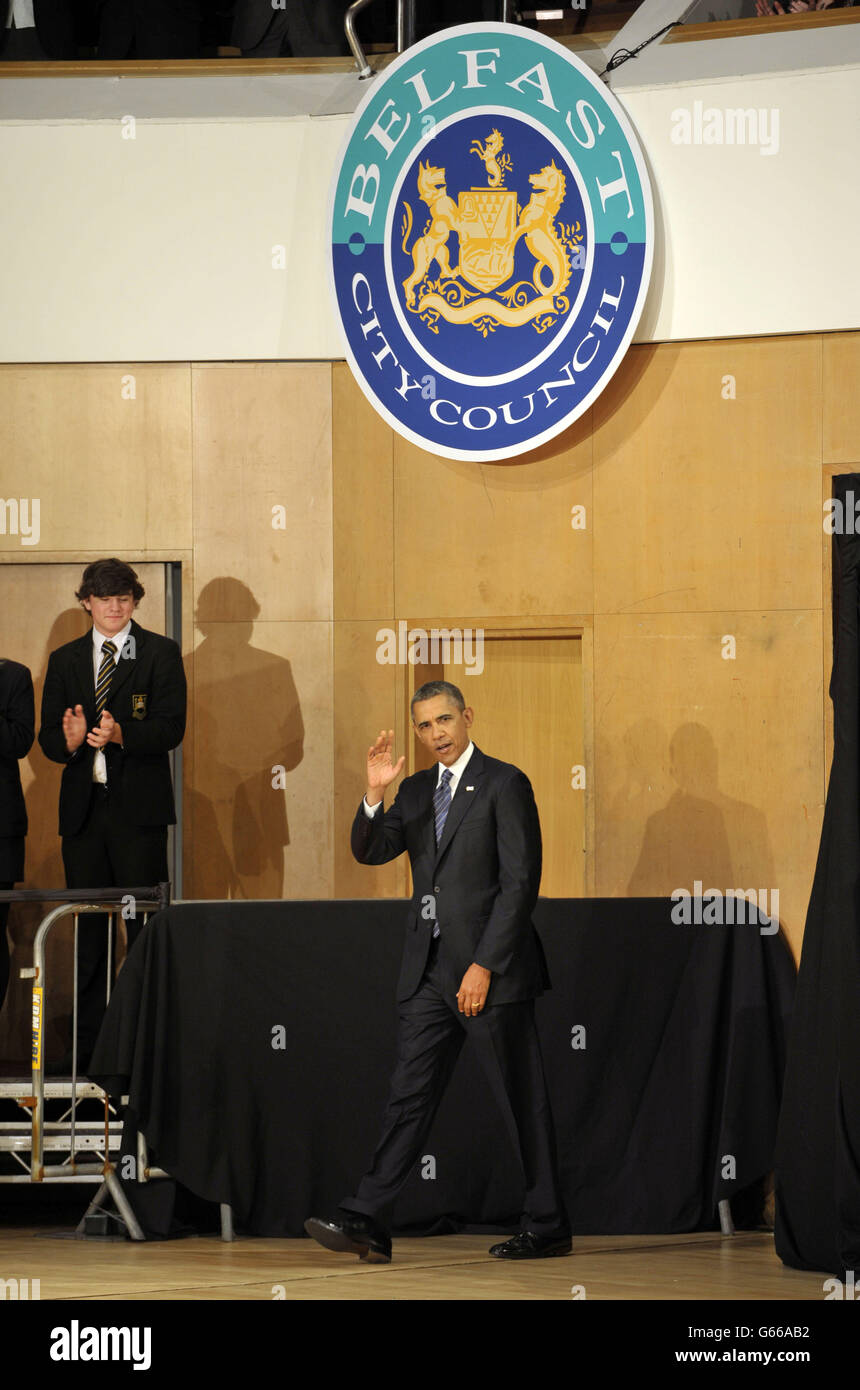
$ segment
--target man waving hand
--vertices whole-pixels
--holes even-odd
[[[367,790],[352,825],[352,851],[360,862],[377,865],[408,852],[414,881],[397,994],[399,1009],[397,1057],[379,1143],[370,1169],[330,1222],[310,1217],[305,1230],[327,1249],[352,1252],[371,1262],[388,1262],[392,1244],[385,1225],[395,1198],[421,1151],[465,1037],[471,1034],[516,1146],[524,1177],[525,1197],[521,1233],[490,1249],[499,1258],[522,1259],[568,1254],[572,1247],[559,1185],[552,1120],[534,1018],[534,1000],[549,984],[543,951],[531,919],[540,884],[541,842],[538,814],[529,780],[515,767],[487,756],[470,741],[473,712],[456,686],[441,680],[423,685],[411,699],[415,733],[434,755],[437,766],[406,778],[387,813],[383,793],[400,774],[406,759],[392,760],[393,733],[382,731],[367,753]]]

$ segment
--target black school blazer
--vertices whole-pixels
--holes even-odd
[[[27,815],[20,777],[19,760],[27,755],[35,737],[34,693],[30,670],[20,663],[4,659],[0,663],[0,837],[18,838],[26,835],[28,827]]]
[[[168,753],[183,740],[186,716],[186,682],[180,649],[173,640],[143,629],[132,619],[130,637],[134,639],[133,653],[119,657],[105,706],[122,727],[123,745],[109,744],[105,748],[108,783],[124,814],[136,825],[168,825],[176,822]],[[59,803],[59,834],[75,835],[83,826],[91,802],[94,749],[85,743],[69,757],[61,725],[65,708],[82,704],[89,729],[96,724],[92,629],[85,636],[59,647],[50,656],[43,694],[39,743],[49,759],[64,764]]]

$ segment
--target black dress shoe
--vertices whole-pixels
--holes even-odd
[[[543,1236],[526,1231],[490,1248],[489,1254],[502,1259],[533,1259],[569,1255],[572,1250],[572,1241],[570,1236]]]
[[[341,1210],[335,1220],[327,1221],[314,1217],[307,1219],[304,1224],[305,1232],[328,1250],[345,1253],[354,1253],[369,1264],[389,1263],[391,1259],[391,1239],[388,1233],[369,1218],[360,1214]]]

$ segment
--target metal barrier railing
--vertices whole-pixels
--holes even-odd
[[[346,37],[357,66],[359,78],[365,79],[374,75],[356,31],[355,22],[358,15],[370,4],[372,0],[353,0],[345,13],[344,26]],[[396,50],[399,55],[415,44],[416,22],[416,0],[397,0],[396,9]],[[500,0],[499,8],[501,21],[508,23],[511,19],[511,8],[510,0]]]
[[[28,1123],[0,1121],[0,1152],[11,1154],[21,1171],[0,1175],[0,1183],[62,1181],[101,1182],[100,1194],[110,1193],[133,1239],[145,1238],[119,1182],[110,1158],[120,1151],[122,1124],[107,1094],[93,1082],[78,1077],[78,931],[82,915],[106,916],[107,948],[105,1002],[109,1002],[113,984],[113,946],[116,922],[130,918],[146,921],[151,914],[170,905],[170,883],[162,883],[153,887],[49,890],[5,890],[0,893],[0,902],[59,902],[41,920],[33,942],[33,965],[20,968],[20,978],[32,980],[31,1077],[0,1081],[0,1097],[12,1100],[28,1115]],[[44,1035],[47,980],[46,959],[48,938],[57,924],[70,916],[73,920],[74,934],[71,1078],[46,1079]],[[103,1120],[79,1119],[78,1108],[82,1101],[102,1103]],[[46,1101],[70,1102],[59,1116],[46,1117]],[[147,1166],[138,1179],[144,1182],[163,1173]],[[79,1161],[80,1153],[93,1153],[93,1161]],[[59,1161],[46,1162],[46,1153],[59,1154]]]
[[[110,1156],[119,1154],[123,1125],[106,1092],[90,1080],[77,1078],[78,1000],[78,928],[81,915],[107,915],[106,1006],[113,988],[113,946],[115,917],[124,921],[131,902],[134,916],[145,919],[170,905],[170,882],[163,882],[153,887],[49,890],[0,890],[0,902],[60,903],[42,918],[33,941],[33,966],[20,968],[19,977],[33,980],[31,1079],[0,1081],[0,1098],[12,1099],[29,1114],[28,1125],[0,1123],[0,1152],[8,1152],[17,1160],[22,1173],[0,1174],[0,1182],[97,1182],[101,1184],[76,1230],[83,1235],[88,1218],[98,1211],[110,1194],[132,1240],[141,1241],[147,1239],[123,1190]],[[74,923],[72,1054],[71,1078],[45,1080],[44,1037],[47,939],[56,924],[71,915]],[[134,1178],[139,1183],[170,1176],[164,1169],[150,1166],[145,1137],[137,1131]],[[103,1121],[78,1120],[79,1101],[100,1101],[104,1108]],[[234,1240],[232,1207],[220,1204],[222,1240]],[[45,1100],[67,1100],[70,1106],[57,1118],[46,1119]],[[78,1162],[77,1153],[94,1152],[99,1162]],[[45,1164],[45,1151],[63,1154],[61,1161]],[[29,1163],[22,1157],[29,1152]]]

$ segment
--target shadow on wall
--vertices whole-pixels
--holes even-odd
[[[629,825],[646,823],[641,848],[626,890],[629,896],[667,896],[680,887],[692,892],[695,881],[700,881],[705,892],[713,887],[724,893],[734,889],[775,888],[773,856],[765,815],[752,805],[723,794],[719,787],[717,750],[710,732],[701,724],[689,723],[679,726],[669,741],[667,758],[665,730],[655,721],[649,720],[630,727],[624,740],[630,772],[613,808],[613,820],[620,814]],[[657,795],[669,797],[662,809],[645,818],[646,804],[653,804],[655,782],[648,769],[668,767],[668,775],[658,772]]]
[[[251,590],[238,579],[226,576],[214,579],[200,591],[194,622],[204,638],[187,660],[189,687],[193,692],[193,750],[186,793],[186,832],[192,846],[189,896],[246,899],[280,898],[284,891],[284,848],[290,841],[287,808],[287,776],[303,758],[304,725],[289,660],[252,645],[252,634],[261,609]]]

